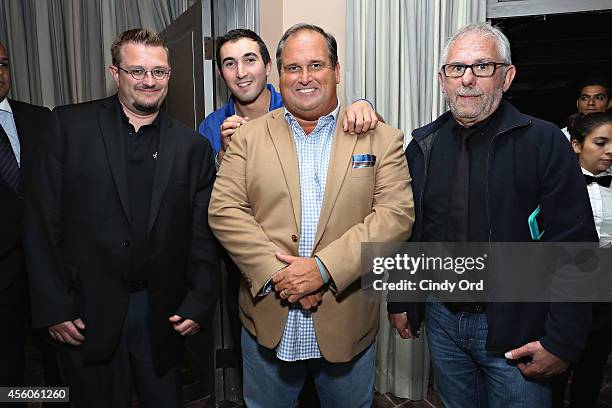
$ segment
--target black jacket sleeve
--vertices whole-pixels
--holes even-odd
[[[33,159],[30,179],[31,181],[25,200],[24,229],[24,245],[29,279],[33,327],[45,327],[79,317],[74,303],[70,273],[64,264],[60,251],[62,239],[62,191],[64,172],[64,142],[57,111],[52,113],[52,131],[42,145]]]
[[[187,280],[189,284],[189,290],[176,314],[197,321],[200,325],[210,327],[211,322],[219,295],[220,279],[219,269],[220,257],[220,247],[208,224],[208,207],[215,178],[214,154],[210,144],[206,140],[202,140],[202,144],[205,148],[196,192],[193,204],[191,247],[187,273]]]

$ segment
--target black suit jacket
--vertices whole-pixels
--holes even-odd
[[[86,362],[99,362],[110,357],[119,338],[128,303],[128,282],[132,234],[128,196],[126,148],[117,97],[57,108],[53,111],[54,133],[42,150],[36,170],[35,191],[26,198],[26,232],[25,239],[32,298],[33,326],[42,327],[81,317],[86,325],[84,342],[80,348]],[[149,323],[152,333],[155,369],[161,375],[176,363],[182,350],[182,337],[173,330],[168,318],[175,314],[195,320],[203,326],[209,326],[217,302],[219,282],[217,244],[208,226],[207,210],[215,174],[213,151],[208,141],[161,111],[162,118],[149,221],[147,270],[149,289]]]
[[[22,244],[22,230],[23,198],[2,181],[0,181],[0,291],[6,288],[14,281],[16,277],[24,271],[24,262]],[[32,159],[36,150],[44,136],[50,129],[51,112],[49,109],[9,99],[9,103],[12,109],[20,146],[20,163],[21,181],[25,193],[27,193]]]

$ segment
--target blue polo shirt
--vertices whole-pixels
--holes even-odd
[[[234,102],[233,96],[230,96],[228,103],[207,116],[200,124],[198,129],[200,134],[201,134],[209,140],[215,152],[215,154],[219,152],[221,145],[221,132],[220,128],[224,120],[229,117],[235,115]],[[271,94],[269,112],[278,108],[283,107],[282,95],[274,90],[276,89],[270,84],[265,85]]]

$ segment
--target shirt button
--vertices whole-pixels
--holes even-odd
[[[124,240],[121,245],[125,248],[129,248],[130,246],[130,241],[128,240]]]
[[[294,234],[292,236],[291,234],[291,239],[293,242],[297,242],[298,240],[298,236]]]

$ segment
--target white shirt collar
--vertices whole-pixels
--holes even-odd
[[[5,97],[0,104],[0,111],[6,111],[12,114],[13,113],[10,105],[8,101],[8,98]]]
[[[338,98],[337,99],[337,104],[334,110],[331,112],[325,115],[323,115],[320,117],[332,116],[335,122],[337,119],[337,118],[340,108],[340,102]],[[293,118],[295,118],[292,113],[287,110],[285,106],[284,108],[284,113],[286,118],[287,115],[289,115]]]
[[[612,175],[612,168],[608,168],[608,170],[602,172],[596,175],[593,174],[587,170],[581,167],[582,172],[585,176],[586,175],[594,177],[600,177],[610,175]]]

